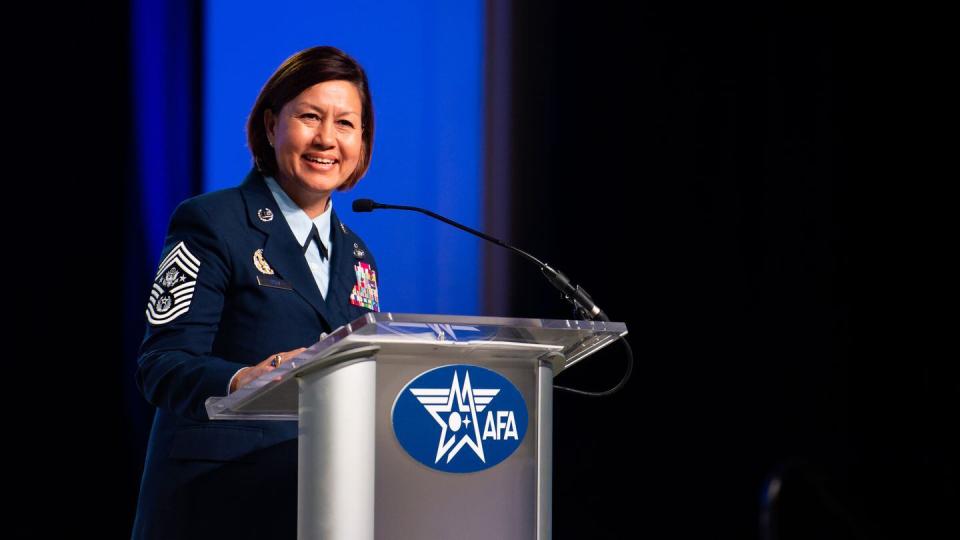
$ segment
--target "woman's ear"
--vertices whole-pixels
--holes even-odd
[[[276,118],[271,109],[269,107],[264,110],[263,120],[266,136],[271,147],[274,145],[274,131],[276,123]]]

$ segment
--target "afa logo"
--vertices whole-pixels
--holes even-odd
[[[519,447],[527,431],[528,419],[526,404],[521,394],[509,380],[494,371],[474,365],[449,365],[430,370],[419,375],[405,386],[395,401],[392,412],[393,429],[398,441],[411,457],[433,469],[454,473],[468,473],[488,469],[507,459]]]

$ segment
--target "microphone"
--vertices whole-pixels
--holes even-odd
[[[370,199],[358,199],[353,201],[352,206],[352,210],[355,212],[371,212],[376,207],[377,203]]]
[[[588,293],[579,286],[572,284],[565,275],[528,253],[491,236],[458,223],[428,210],[416,207],[384,204],[378,203],[370,199],[358,199],[353,201],[352,206],[353,212],[371,212],[375,209],[389,209],[406,210],[419,212],[439,220],[512,251],[516,253],[538,265],[549,282],[560,291],[565,299],[573,304],[578,312],[584,319],[610,321],[607,316],[592,300]]]

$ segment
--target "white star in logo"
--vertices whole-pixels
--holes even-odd
[[[483,463],[485,461],[477,413],[482,412],[500,391],[499,389],[472,389],[469,373],[465,372],[464,385],[460,387],[458,374],[455,370],[451,388],[429,388],[409,389],[441,427],[441,431],[435,463],[445,455],[448,464],[465,445],[470,446]],[[464,433],[458,442],[456,433],[462,429]],[[454,433],[447,439],[448,429]],[[467,413],[467,417],[463,418],[461,413]],[[443,416],[439,413],[451,413]]]

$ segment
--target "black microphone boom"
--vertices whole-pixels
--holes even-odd
[[[512,251],[516,253],[538,265],[550,283],[562,293],[565,299],[573,303],[577,310],[584,319],[609,321],[607,316],[592,300],[585,290],[578,286],[573,285],[566,276],[528,253],[491,236],[458,223],[428,210],[416,207],[384,204],[378,203],[370,199],[358,199],[353,201],[352,208],[354,212],[370,212],[376,209],[390,209],[407,210],[419,212],[439,220]]]

